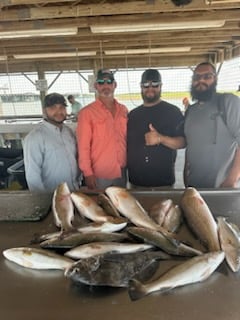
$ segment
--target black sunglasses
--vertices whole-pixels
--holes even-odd
[[[203,74],[194,74],[193,77],[193,81],[198,81],[202,79],[205,80],[209,80],[216,76],[216,74],[212,73],[205,73]]]
[[[161,82],[150,81],[148,82],[141,83],[141,85],[143,88],[147,88],[151,87],[156,88],[160,86]]]
[[[99,79],[95,81],[97,82],[95,83],[98,83],[100,85],[104,85],[106,83],[107,84],[111,84],[115,81],[112,79]]]

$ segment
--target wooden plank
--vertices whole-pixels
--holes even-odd
[[[21,9],[2,10],[0,13],[0,17],[1,21],[11,21],[48,19],[73,17],[93,17],[101,19],[101,22],[108,18],[112,21],[112,15],[115,15],[116,23],[118,19],[117,16],[122,16],[122,21],[123,21],[129,18],[140,16],[142,19],[142,14],[152,14],[156,13],[161,15],[164,19],[169,19],[169,14],[179,18],[191,18],[194,14],[194,18],[203,20],[220,17],[230,20],[233,18],[238,20],[239,16],[236,12],[240,8],[240,4],[230,9],[225,6],[218,8],[210,7],[205,4],[204,9],[198,8],[190,10],[188,6],[181,7],[177,7],[172,4],[172,8],[165,11],[163,9],[163,4],[159,5],[157,10],[155,9],[155,5],[153,4],[146,5],[146,1],[144,1],[145,10],[140,10],[142,2],[137,2],[131,7],[130,3],[124,5],[121,3],[105,4],[99,5],[100,11],[94,9],[87,5],[85,6],[81,5],[75,6],[60,6],[34,7],[24,7]],[[156,4],[158,2],[152,2]]]

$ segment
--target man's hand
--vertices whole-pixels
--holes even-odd
[[[96,179],[94,175],[89,176],[83,177],[85,178],[85,182],[86,186],[90,189],[96,189]]]
[[[145,135],[145,144],[149,146],[158,145],[161,143],[161,136],[158,132],[153,126],[152,124],[149,124],[149,133],[148,131]]]

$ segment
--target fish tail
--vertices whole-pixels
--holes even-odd
[[[135,279],[131,279],[129,282],[128,289],[128,293],[131,300],[134,301],[139,299],[143,297],[148,294],[147,290],[146,290],[144,285],[139,281]]]

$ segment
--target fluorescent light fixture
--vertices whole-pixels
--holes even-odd
[[[187,46],[185,47],[173,47],[155,48],[135,49],[117,50],[106,50],[103,52],[107,55],[119,55],[130,54],[128,55],[135,54],[145,54],[150,53],[148,54],[159,53],[182,52],[189,52],[191,49],[191,47],[187,47]]]
[[[225,23],[225,20],[206,20],[204,21],[183,21],[168,23],[143,23],[139,24],[135,23],[131,24],[111,25],[112,24],[104,25],[94,25],[90,26],[91,32],[94,33],[103,33],[132,32],[130,31],[136,32],[141,31],[166,30],[176,30],[187,29],[210,28],[222,27]]]
[[[78,30],[77,26],[73,28],[68,28],[48,29],[44,29],[24,30],[18,30],[10,31],[0,32],[0,39],[22,38],[37,37],[54,36],[63,35],[61,36],[68,35],[76,35],[78,31]]]
[[[214,4],[218,4],[222,3],[220,4],[224,3],[222,4],[227,3],[239,3],[240,1],[238,0],[205,0],[205,3],[208,5]]]
[[[4,61],[7,60],[7,56],[0,56],[0,61]]]
[[[45,58],[43,59],[51,58],[70,57],[90,56],[94,56],[96,55],[96,51],[90,51],[88,52],[69,52],[47,53],[26,54],[20,54],[14,55],[14,58],[17,59],[38,59]]]

